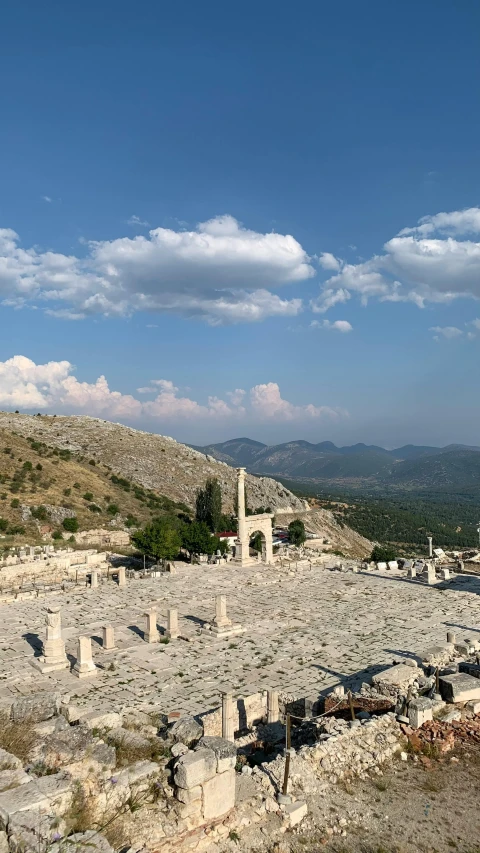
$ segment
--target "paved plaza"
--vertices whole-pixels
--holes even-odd
[[[357,685],[395,657],[411,655],[446,639],[446,630],[455,630],[458,636],[478,637],[480,626],[480,579],[463,575],[435,587],[407,579],[402,572],[341,572],[305,563],[292,571],[280,567],[186,566],[175,575],[166,573],[156,578],[132,580],[123,588],[106,579],[97,589],[81,589],[33,600],[13,602],[0,607],[0,704],[33,692],[58,690],[70,694],[72,703],[95,710],[116,710],[123,706],[150,707],[166,712],[199,713],[219,705],[219,692],[228,685],[239,698],[269,688],[298,697],[315,696],[340,683]],[[92,637],[94,661],[98,668],[95,678],[79,680],[68,669],[44,675],[32,666],[45,634],[46,607],[61,606],[63,636],[70,661],[74,663],[79,635]],[[246,630],[242,635],[223,640],[200,631],[204,622],[210,622],[215,612],[215,595],[227,595],[228,616]],[[149,644],[144,640],[145,610],[156,608],[161,642]],[[167,642],[163,636],[168,608],[178,608],[181,638]],[[113,625],[116,649],[109,651],[102,649],[102,627]]]

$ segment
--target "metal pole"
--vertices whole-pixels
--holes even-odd
[[[283,786],[282,791],[283,795],[287,795],[288,783],[290,764],[291,735],[291,719],[290,714],[286,714],[286,753],[285,766]]]

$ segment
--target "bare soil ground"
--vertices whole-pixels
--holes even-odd
[[[410,755],[407,763],[397,759],[382,775],[348,783],[329,786],[324,795],[308,797],[309,813],[300,826],[281,834],[280,820],[276,815],[269,818],[266,825],[244,828],[237,843],[227,840],[222,850],[253,851],[257,853],[363,853],[480,853],[480,811],[477,804],[480,787],[480,751],[476,746],[464,748],[439,760],[430,760],[421,755],[414,761]]]

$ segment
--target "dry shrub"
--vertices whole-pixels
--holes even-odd
[[[18,758],[24,763],[27,761],[30,754],[37,741],[38,737],[34,727],[34,722],[28,718],[19,722],[14,722],[10,720],[7,714],[4,712],[0,714],[0,747]]]
[[[143,744],[132,742],[127,736],[123,740],[114,744],[116,751],[116,767],[126,767],[137,762],[145,760],[152,761],[157,761],[165,757],[169,757],[169,749],[160,741],[156,739],[149,740],[148,743]]]

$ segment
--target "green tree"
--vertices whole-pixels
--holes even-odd
[[[165,519],[155,519],[141,530],[134,533],[131,538],[133,544],[143,553],[157,560],[173,559],[178,555],[182,542],[179,531],[170,523]]]
[[[212,555],[217,549],[221,550],[221,541],[216,537],[211,535],[211,531],[206,523],[201,521],[196,521],[184,526],[182,530],[182,544],[185,549],[189,551],[191,555],[198,555],[203,554]]]
[[[297,546],[301,546],[305,542],[306,538],[305,527],[304,523],[300,519],[296,519],[289,523],[288,529],[289,539],[290,543]]]
[[[220,529],[222,514],[222,499],[221,488],[217,478],[209,477],[206,482],[205,488],[198,490],[196,500],[196,521],[202,523],[206,524],[210,531],[215,532]]]
[[[78,531],[79,524],[76,517],[68,517],[63,520],[62,525],[65,530],[71,533],[74,533]]]
[[[376,562],[387,562],[392,561],[396,559],[396,552],[392,547],[388,546],[382,546],[376,545],[373,549],[370,557],[371,561]]]

